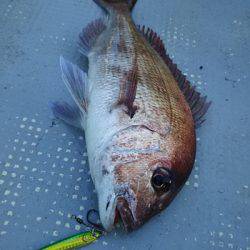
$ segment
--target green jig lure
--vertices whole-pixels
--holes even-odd
[[[40,249],[41,250],[68,250],[86,246],[96,241],[102,234],[102,232],[97,230],[93,230],[77,234],[73,236],[67,238],[63,240],[59,241]]]

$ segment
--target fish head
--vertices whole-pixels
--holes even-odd
[[[119,220],[128,232],[138,228],[154,215],[158,213],[168,206],[185,182],[192,168],[194,160],[194,153],[186,152],[181,152],[179,147],[175,149],[176,143],[169,147],[169,143],[158,134],[146,129],[141,129],[138,131],[132,131],[124,138],[120,135],[115,145],[112,145],[112,162],[113,166],[112,179],[112,194],[106,203],[106,209],[110,207],[112,211],[110,223],[116,224]],[[179,152],[176,152],[178,148]]]
[[[168,160],[161,158],[151,161],[140,161],[132,163],[134,164],[120,165],[116,170],[116,175],[115,180],[117,184],[116,199],[116,218],[118,213],[118,215],[126,231],[131,231],[138,228],[154,215],[158,213],[168,206],[185,182],[186,178],[179,176]]]

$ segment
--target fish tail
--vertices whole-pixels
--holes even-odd
[[[128,7],[127,9],[130,11],[132,11],[137,1],[138,0],[94,0],[94,2],[98,4],[100,6],[105,10],[109,12],[115,9],[124,10],[124,7]]]

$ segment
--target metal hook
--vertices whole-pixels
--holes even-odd
[[[99,218],[99,213],[98,211],[94,209],[89,209],[91,210],[88,210],[86,217],[87,223],[82,219],[76,216],[77,215],[72,215],[71,218],[75,219],[77,223],[84,225],[84,226],[92,228],[92,230],[94,230],[104,233],[102,232],[106,232],[105,231],[102,225],[97,223],[93,222],[90,218],[93,213],[98,215]]]
[[[92,221],[91,221],[90,217],[92,213],[93,215],[93,213],[98,215],[99,218],[99,213],[98,211],[94,209],[90,209],[87,213],[87,222],[93,227],[98,230],[103,232],[105,231],[103,227],[100,223],[96,223]]]

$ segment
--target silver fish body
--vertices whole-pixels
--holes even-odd
[[[130,12],[136,1],[118,0],[95,0],[106,10],[108,14],[106,19],[95,21],[85,28],[80,36],[81,53],[88,59],[87,74],[83,73],[79,68],[61,58],[61,64],[64,80],[77,105],[75,109],[66,103],[55,103],[53,108],[55,115],[69,123],[84,129],[91,175],[97,191],[100,217],[102,224],[107,231],[111,230],[120,218],[127,232],[137,228],[155,214],[159,212],[168,205],[182,187],[189,175],[193,166],[196,148],[195,141],[195,126],[203,121],[202,118],[209,106],[205,99],[189,85],[185,78],[168,57],[163,44],[159,37],[151,30],[138,29],[133,22],[131,17]]]

